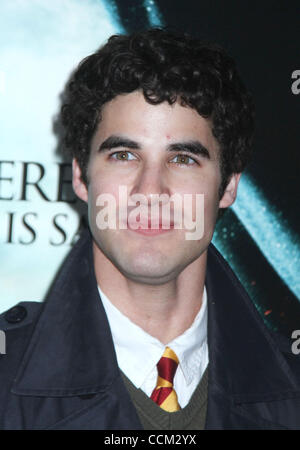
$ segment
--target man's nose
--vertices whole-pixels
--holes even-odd
[[[164,172],[162,167],[156,165],[151,167],[145,166],[138,176],[131,194],[143,194],[144,198],[147,205],[155,204],[159,202],[159,195],[162,201],[164,196],[165,200],[161,202],[163,203],[167,202],[167,197],[161,194],[167,194],[168,198],[171,195],[166,174]]]

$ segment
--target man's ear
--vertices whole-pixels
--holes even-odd
[[[76,159],[73,159],[72,166],[73,171],[72,178],[72,183],[73,189],[77,196],[82,200],[86,202],[88,201],[88,191],[86,186],[81,177],[82,173],[78,163]]]
[[[235,173],[237,174],[232,174],[228,183],[226,187],[223,195],[219,202],[219,208],[227,208],[233,204],[236,198],[238,185],[240,180],[241,174],[242,173]]]

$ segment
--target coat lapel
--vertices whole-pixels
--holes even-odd
[[[287,428],[286,424],[269,420],[272,415],[270,402],[274,402],[287,398],[300,396],[300,385],[265,325],[254,305],[229,266],[213,245],[209,245],[206,284],[208,299],[208,341],[210,366],[209,375],[209,386],[208,407],[206,429],[219,429]]]

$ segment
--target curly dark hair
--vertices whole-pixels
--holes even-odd
[[[148,30],[127,35],[114,35],[109,38],[106,44],[93,54],[85,58],[71,77],[65,91],[65,101],[61,110],[61,121],[65,129],[64,145],[77,160],[81,169],[83,181],[88,185],[87,172],[91,140],[101,118],[101,107],[118,95],[140,90],[143,94],[146,101],[152,104],[158,104],[165,101],[171,104],[177,101],[182,105],[195,109],[202,117],[211,119],[212,131],[220,146],[220,166],[222,178],[220,189],[221,197],[231,174],[242,172],[251,157],[254,125],[254,111],[252,98],[240,78],[233,60],[223,49],[214,44],[208,44],[189,36],[167,31],[160,28],[153,28]]]

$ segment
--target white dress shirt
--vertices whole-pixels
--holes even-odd
[[[207,295],[205,286],[204,290],[201,307],[192,324],[184,333],[174,339],[166,345],[162,343],[156,338],[146,332],[117,309],[98,286],[98,288],[108,320],[110,327],[117,358],[118,366],[134,385],[144,391],[150,397],[156,385],[157,379],[157,369],[156,365],[162,356],[166,346],[169,346],[176,354],[179,360],[179,364],[176,371],[173,383],[181,408],[185,407],[188,403],[202,376],[208,364],[207,327]]]

